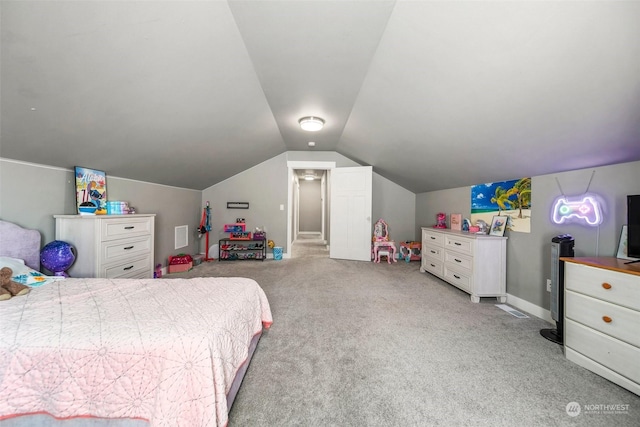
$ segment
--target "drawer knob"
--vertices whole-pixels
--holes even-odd
[[[602,284],[602,286],[604,289],[608,289],[607,290],[612,288],[612,287],[608,282],[607,284],[606,282]]]
[[[607,316],[603,316],[602,319],[603,321],[607,323],[611,323],[612,321],[612,319],[611,318]]]

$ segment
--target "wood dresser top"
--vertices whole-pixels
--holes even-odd
[[[628,260],[611,257],[560,257],[562,261],[591,266],[640,276],[640,263],[628,264],[624,264],[630,260]]]

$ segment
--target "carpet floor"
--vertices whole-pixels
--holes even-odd
[[[257,261],[206,262],[185,273],[172,274],[166,277],[237,276],[254,278],[262,287],[269,298],[274,320],[273,326],[264,333],[230,413],[230,426],[611,426],[640,426],[640,397],[565,359],[561,347],[541,337],[538,330],[551,327],[547,322],[533,316],[518,318],[497,307],[495,299],[483,298],[479,304],[472,304],[467,294],[426,273],[419,273],[419,262],[375,263],[329,259],[324,242],[312,237],[295,242],[290,259]],[[575,417],[568,414],[567,405],[580,404],[581,413]]]

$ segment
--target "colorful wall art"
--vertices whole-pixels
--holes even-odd
[[[471,221],[474,225],[478,220],[483,220],[488,224],[492,224],[494,216],[504,216],[508,217],[507,231],[530,233],[531,213],[531,177],[521,178],[521,179],[475,185],[471,187]]]

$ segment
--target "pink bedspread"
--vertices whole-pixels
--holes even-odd
[[[140,418],[148,420],[152,426],[223,426],[227,424],[228,414],[226,395],[237,371],[247,359],[249,344],[253,336],[270,326],[272,319],[269,304],[263,291],[254,280],[243,278],[199,278],[195,279],[67,279],[32,290],[29,294],[0,302],[0,419],[22,414],[45,412],[59,418],[90,416],[110,418]]]

